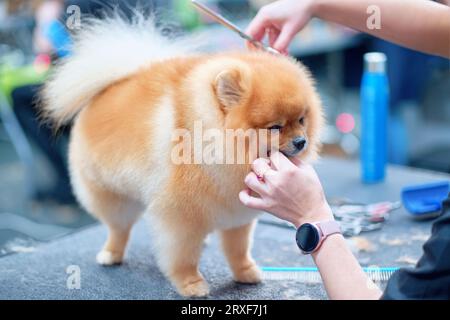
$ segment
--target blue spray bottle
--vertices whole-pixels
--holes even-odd
[[[375,52],[364,54],[364,72],[361,87],[361,149],[360,153],[361,159],[361,178],[363,183],[375,183],[383,181],[385,176],[385,170],[387,159],[387,129],[389,106],[389,86],[386,71],[386,54]]]
[[[49,40],[55,49],[58,57],[65,57],[71,54],[71,50],[72,40],[70,35],[66,28],[62,23],[57,20],[54,20],[48,24],[44,30],[44,34]]]

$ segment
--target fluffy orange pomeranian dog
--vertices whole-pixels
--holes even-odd
[[[173,138],[173,132],[180,129],[193,134],[195,121],[201,121],[205,129],[268,129],[278,132],[280,151],[291,157],[297,156],[306,159],[316,156],[319,144],[319,134],[322,123],[321,104],[310,75],[306,68],[292,58],[251,51],[209,54],[189,50],[186,40],[166,39],[153,25],[151,19],[142,19],[131,24],[115,17],[82,24],[82,29],[75,38],[71,55],[56,66],[42,93],[44,115],[60,125],[73,121],[69,152],[70,171],[73,190],[79,202],[84,208],[107,226],[109,233],[105,244],[97,256],[97,263],[104,265],[121,264],[132,226],[143,213],[148,216],[155,256],[161,270],[183,296],[206,296],[209,287],[197,268],[205,237],[217,229],[220,233],[224,252],[236,281],[243,283],[256,283],[261,281],[261,273],[251,256],[252,230],[259,212],[246,208],[239,202],[238,194],[244,187],[244,178],[249,171],[251,163],[231,164],[173,161],[173,150],[177,143]]]

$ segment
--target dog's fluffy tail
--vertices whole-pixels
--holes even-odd
[[[82,23],[80,31],[75,34],[71,55],[63,59],[54,69],[41,94],[43,118],[52,120],[58,127],[68,122],[100,92],[111,84],[132,74],[142,67],[154,62],[180,55],[186,54],[192,51],[186,40],[179,39],[175,40],[162,36],[161,32],[155,25],[153,17],[147,17],[137,16],[132,23],[117,15],[104,19],[91,19]]]

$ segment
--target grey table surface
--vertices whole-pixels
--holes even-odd
[[[136,225],[132,235],[125,261],[121,266],[101,267],[95,263],[95,256],[106,236],[106,228],[100,225],[95,225],[78,232],[47,243],[39,245],[28,252],[16,253],[0,258],[0,299],[177,299],[181,298],[159,271],[151,252],[146,222],[142,221]],[[399,200],[401,188],[406,185],[423,183],[450,179],[449,175],[393,166],[389,166],[386,181],[376,185],[363,185],[359,179],[359,162],[325,158],[318,161],[316,166],[328,197],[343,197],[366,203]],[[362,265],[411,267],[421,254],[422,246],[431,230],[431,221],[418,222],[411,219],[402,208],[391,214],[390,218],[381,230],[365,233],[356,238],[348,238],[349,243]],[[209,299],[326,299],[326,294],[322,284],[309,284],[296,280],[267,280],[257,285],[246,285],[234,283],[219,246],[217,237],[213,235],[204,248],[200,268],[211,287]],[[294,240],[295,230],[259,223],[255,232],[253,255],[260,266],[314,266],[311,258],[300,254]],[[67,285],[68,277],[68,267],[74,265],[80,268],[80,289],[69,289]]]

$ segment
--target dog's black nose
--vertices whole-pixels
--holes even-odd
[[[306,139],[303,137],[297,137],[295,138],[294,138],[293,142],[292,142],[296,149],[300,151],[301,150],[305,147],[306,143]]]

